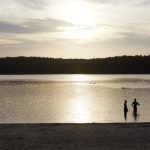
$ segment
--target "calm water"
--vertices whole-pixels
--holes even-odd
[[[73,123],[94,122],[98,123],[105,122],[150,122],[150,75],[15,75],[8,76],[6,75],[0,75],[0,123],[65,123]],[[131,104],[135,96],[141,105],[138,107],[138,111],[137,118],[135,118],[132,112]],[[127,119],[124,118],[123,105],[125,99],[129,100],[128,101],[128,105],[129,111],[127,115]]]

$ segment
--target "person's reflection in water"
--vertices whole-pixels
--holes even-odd
[[[133,111],[133,116],[136,122],[137,118],[137,112],[135,111]]]
[[[132,115],[133,115],[134,120],[137,121],[140,116],[140,114],[136,112],[133,111]]]
[[[132,103],[133,111],[133,116],[136,122],[137,118],[138,116],[139,118],[139,114],[137,114],[137,106],[141,105],[136,101],[136,97]]]
[[[125,100],[124,103],[124,115],[125,121],[127,118],[127,114],[128,110],[127,105],[127,100]]]

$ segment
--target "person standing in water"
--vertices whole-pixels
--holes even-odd
[[[137,114],[137,106],[141,105],[136,101],[136,97],[132,103],[132,107],[133,107],[134,114]]]
[[[128,110],[127,105],[127,100],[125,100],[124,105],[124,118],[127,119],[127,114]]]

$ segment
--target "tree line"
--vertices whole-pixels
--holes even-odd
[[[35,57],[10,57],[0,58],[0,74],[149,74],[150,72],[150,55],[146,56],[120,56],[103,58],[83,59],[69,59],[55,58]]]

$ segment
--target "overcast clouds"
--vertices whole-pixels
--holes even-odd
[[[0,0],[0,57],[9,56],[34,56],[57,57],[83,57],[87,58],[96,57],[103,57],[119,55],[123,55],[150,54],[150,4],[150,0],[132,0],[128,1],[120,0],[57,0],[50,0]]]

